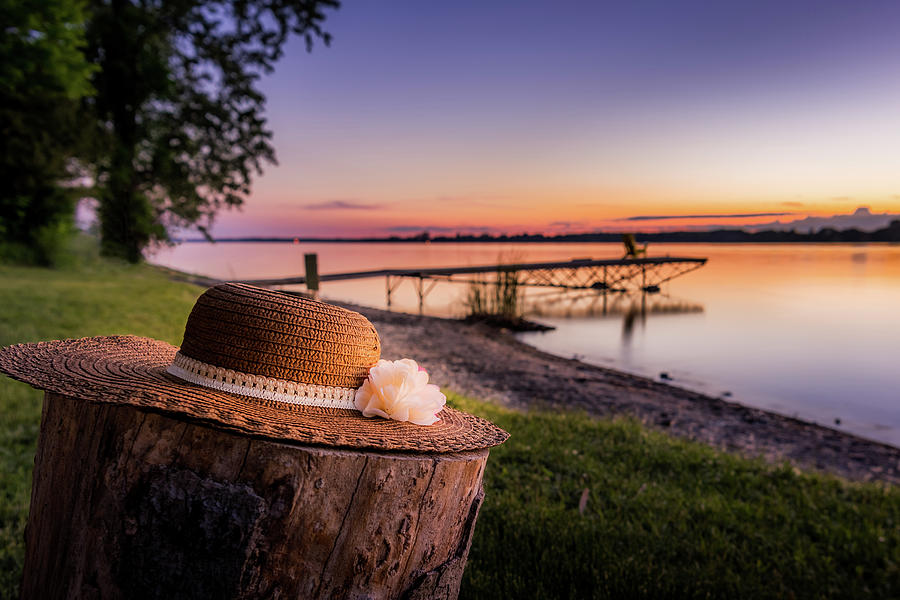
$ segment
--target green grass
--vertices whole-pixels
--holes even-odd
[[[508,442],[492,451],[485,476],[486,499],[479,518],[461,598],[897,598],[900,594],[900,489],[876,484],[852,484],[834,477],[802,473],[786,465],[774,467],[651,431],[630,420],[600,420],[578,414],[523,414],[450,394],[451,404],[492,420],[512,434]],[[583,515],[578,504],[586,488],[589,496]]]
[[[492,451],[485,477],[486,499],[480,515],[461,594],[465,598],[900,598],[900,490],[875,484],[851,484],[833,477],[800,473],[787,466],[774,467],[654,433],[629,420],[600,420],[578,414],[523,414],[450,394],[452,404],[495,421],[513,435],[508,442]],[[24,341],[103,334],[132,333],[179,343],[188,312],[200,289],[171,282],[151,268],[120,266],[99,262],[71,271],[0,267],[0,345]],[[40,409],[40,393],[4,377],[0,379],[0,597],[14,597],[21,570],[24,529]],[[583,514],[578,508],[585,489],[589,491]]]

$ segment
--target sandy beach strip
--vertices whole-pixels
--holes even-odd
[[[518,409],[578,409],[597,416],[629,415],[655,429],[748,456],[760,456],[771,462],[789,461],[799,467],[833,473],[854,480],[900,483],[900,449],[822,426],[741,405],[637,376],[547,354],[523,343],[505,331],[449,319],[405,314],[341,303],[369,317],[382,337],[384,359],[414,358],[429,371],[433,382],[459,393]]]

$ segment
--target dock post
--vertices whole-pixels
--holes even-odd
[[[423,314],[424,306],[424,294],[423,285],[424,279],[420,274],[417,281],[417,292],[419,300],[419,315]]]
[[[319,297],[319,279],[317,263],[317,253],[308,253],[304,255],[305,265],[305,282],[307,289],[315,299]]]

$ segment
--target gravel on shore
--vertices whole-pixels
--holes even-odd
[[[379,332],[383,345],[382,356],[388,359],[413,358],[428,370],[433,382],[453,391],[521,410],[570,408],[598,416],[631,415],[652,428],[680,437],[701,441],[722,449],[775,462],[787,460],[798,467],[832,473],[854,480],[900,483],[900,449],[807,422],[748,407],[637,376],[547,354],[517,340],[510,332],[454,320],[390,312],[372,308],[343,304],[369,317]]]

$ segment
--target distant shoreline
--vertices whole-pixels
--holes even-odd
[[[755,232],[739,230],[720,230],[700,232],[635,233],[638,243],[696,243],[741,244],[747,243],[770,244],[876,243],[900,243],[900,220],[895,220],[887,227],[876,231],[823,229],[813,233],[799,233],[795,231],[780,231],[770,230]],[[404,237],[397,236],[348,238],[282,237],[247,236],[222,238],[211,240],[200,238],[178,239],[180,243],[487,243],[622,243],[622,233],[599,233],[565,234],[546,236],[542,234],[496,235],[477,235],[431,236],[426,231],[419,235]]]

